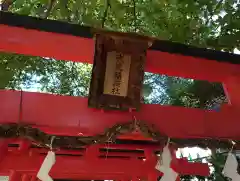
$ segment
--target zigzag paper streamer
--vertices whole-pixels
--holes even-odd
[[[177,177],[178,177],[178,173],[175,172],[170,166],[172,159],[171,153],[169,149],[168,145],[164,147],[163,150],[161,157],[157,164],[155,168],[163,173],[163,175],[161,179],[159,180],[162,181],[176,181]]]
[[[39,171],[37,175],[37,178],[41,180],[42,181],[53,181],[53,180],[49,175],[49,173],[52,167],[55,163],[56,162],[55,153],[51,151],[49,151],[43,162]]]
[[[235,154],[234,156],[230,151],[228,154],[228,155],[223,171],[222,170],[223,175],[232,179],[232,181],[240,181],[240,176],[237,172],[238,164]]]

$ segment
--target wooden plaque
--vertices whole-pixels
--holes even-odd
[[[149,42],[149,38],[142,37],[129,35],[130,34],[105,32],[96,34],[95,49],[94,63],[93,65],[92,76],[89,95],[89,99],[88,103],[90,107],[98,108],[103,109],[117,109],[121,110],[138,109],[140,108],[141,92],[144,73],[144,67],[146,56],[146,51],[148,47]]]

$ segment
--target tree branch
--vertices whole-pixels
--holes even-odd
[[[49,17],[47,16],[49,16],[51,11],[53,8],[56,1],[57,0],[50,0],[49,4],[48,4],[46,12],[45,12],[41,18],[45,19]]]
[[[208,25],[209,22],[213,20],[212,19],[214,15],[216,10],[217,10],[218,6],[220,6],[223,2],[223,0],[220,0],[216,5],[212,12],[209,13],[211,14],[210,18],[208,18],[205,24],[206,25]]]
[[[104,28],[105,22],[107,18],[109,8],[111,5],[110,4],[110,0],[107,0],[107,3],[104,13],[102,20],[102,22],[101,27]]]
[[[1,4],[1,10],[4,11],[8,11],[10,7],[15,1],[16,0],[3,0],[3,2]]]
[[[135,0],[133,0],[133,11],[134,19],[133,24],[134,28],[134,32],[137,32],[137,21],[136,8],[136,4]]]

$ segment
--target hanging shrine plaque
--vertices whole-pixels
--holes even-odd
[[[103,32],[99,33],[96,33],[94,62],[93,66],[91,82],[89,95],[89,99],[88,103],[90,107],[98,108],[103,109],[117,109],[121,110],[138,109],[140,108],[141,96],[141,92],[144,73],[144,65],[146,57],[146,52],[150,41],[150,38],[140,36],[131,34],[107,32]]]

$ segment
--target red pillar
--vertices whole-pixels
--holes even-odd
[[[30,181],[31,177],[29,175],[25,174],[23,174],[22,177],[21,181]]]
[[[20,181],[20,176],[16,171],[12,171],[10,172],[9,181]]]

